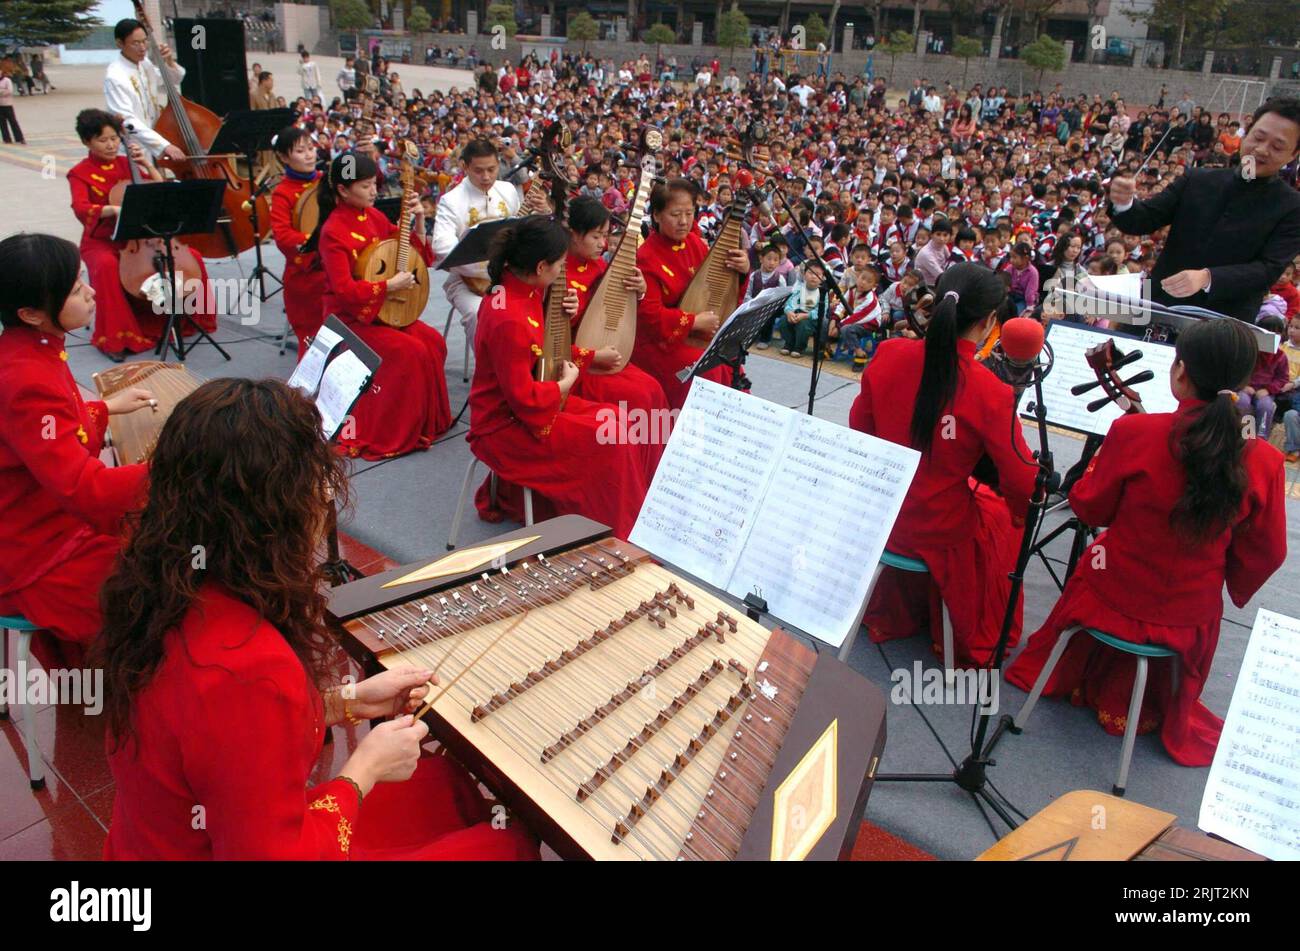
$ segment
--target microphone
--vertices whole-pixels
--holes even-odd
[[[1024,316],[1008,319],[1002,326],[996,352],[999,358],[993,361],[991,368],[997,376],[1012,387],[1017,397],[1033,381],[1034,371],[1039,365],[1038,358],[1044,347],[1045,339],[1043,325],[1037,321]]]
[[[745,193],[749,196],[752,203],[758,211],[761,216],[774,219],[771,209],[763,193],[760,189],[753,187],[745,188]]]

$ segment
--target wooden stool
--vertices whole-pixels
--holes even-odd
[[[929,573],[928,566],[921,560],[907,557],[885,550],[874,572],[867,594],[867,603],[869,603],[875,587],[885,566],[914,573]],[[945,602],[942,607],[943,643],[945,677],[947,681],[952,681],[955,672],[954,663],[953,632],[949,612]],[[858,628],[854,628],[841,646],[838,659],[846,663],[857,635]]]
[[[1013,719],[1015,733],[1023,730],[1034,707],[1040,697],[1051,674],[1074,635],[1080,631],[1085,631],[1100,643],[1135,656],[1137,660],[1137,669],[1130,701],[1120,760],[1118,776],[1113,788],[1114,796],[1124,796],[1132,752],[1135,742],[1146,683],[1149,658],[1173,657],[1172,668],[1173,691],[1177,692],[1179,681],[1179,659],[1177,653],[1167,648],[1125,641],[1096,629],[1075,625],[1062,632],[1024,705]]]
[[[0,635],[3,639],[3,667],[9,668],[8,643],[9,632],[13,631],[17,638],[17,665],[14,669],[18,689],[23,689],[26,675],[20,678],[16,675],[19,670],[25,670],[31,660],[30,649],[32,634],[40,628],[21,616],[0,616]],[[43,789],[45,785],[42,759],[36,737],[35,711],[29,709],[21,722],[25,743],[30,785],[33,790]],[[0,719],[9,719],[9,713],[7,705],[0,697]]]
[[[463,514],[473,489],[474,477],[480,462],[476,457],[472,456],[463,484],[446,548],[453,551],[457,543]],[[534,523],[532,489],[523,485],[523,493],[525,520],[525,527],[531,527]],[[495,506],[498,478],[496,473],[489,471],[489,488],[491,501]]]

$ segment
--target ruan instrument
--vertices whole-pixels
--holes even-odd
[[[319,219],[320,214],[318,198],[318,189],[322,180],[318,178],[304,189],[296,201],[291,214],[291,224],[294,230],[310,236],[315,232]]]
[[[419,252],[412,253],[411,240],[411,215],[406,212],[405,205],[415,195],[413,167],[419,156],[414,143],[405,142],[401,176],[403,209],[398,237],[376,242],[362,250],[354,267],[354,276],[360,280],[376,282],[386,281],[401,272],[411,272],[415,282],[409,287],[399,291],[389,290],[376,319],[388,325],[399,328],[410,325],[419,319],[427,303],[429,294],[429,279],[427,266]]]
[[[618,351],[620,358],[617,364],[606,368],[589,367],[588,372],[599,374],[615,373],[623,369],[630,360],[636,341],[636,292],[625,289],[625,282],[637,268],[636,258],[641,236],[641,227],[656,172],[655,156],[647,153],[642,160],[641,177],[628,214],[628,223],[608,266],[590,300],[576,334],[576,342],[579,347],[592,350],[612,348]],[[650,149],[657,150],[661,141],[657,131],[653,130],[647,136],[655,140]]]
[[[168,308],[166,279],[160,266],[165,259],[166,240],[159,238],[147,239],[132,239],[125,242],[119,253],[119,277],[125,292],[132,297],[151,302],[160,313]],[[177,239],[170,239],[175,267],[175,290],[171,295],[173,309],[182,308],[184,294],[193,281],[200,281],[202,272],[200,264],[191,250]],[[122,181],[111,187],[107,202],[121,209],[129,183]],[[132,185],[149,184],[143,178],[134,159],[127,153]],[[125,141],[129,143],[132,137],[124,130]]]
[[[234,155],[209,155],[208,151],[221,125],[221,119],[205,107],[183,98],[162,58],[142,0],[133,0],[137,18],[145,29],[151,54],[160,70],[168,101],[155,126],[155,131],[187,153],[183,160],[173,161],[164,156],[157,161],[159,165],[168,169],[179,179],[222,179],[227,184],[222,197],[223,213],[219,218],[217,231],[211,234],[185,236],[188,244],[205,257],[220,258],[247,250],[266,236],[270,228],[269,204],[264,196],[254,197],[250,183],[240,177]],[[244,202],[258,201],[259,233],[255,235],[250,212],[244,210]]]
[[[100,397],[105,398],[129,387],[144,387],[152,393],[157,405],[149,409],[140,409],[130,413],[110,415],[108,421],[109,434],[120,466],[148,461],[164,425],[177,403],[205,382],[190,372],[183,364],[147,361],[119,365],[94,374],[92,378]]]
[[[880,691],[830,654],[817,654],[782,630],[768,631],[733,606],[664,567],[599,524],[572,514],[503,536],[479,550],[460,550],[443,559],[457,564],[438,580],[399,580],[428,566],[422,563],[375,575],[330,591],[330,625],[367,672],[410,666],[437,671],[427,701],[431,733],[564,858],[636,860],[829,859],[845,857],[855,841],[884,740],[884,699]]]

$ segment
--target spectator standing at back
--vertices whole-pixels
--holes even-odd
[[[304,97],[310,103],[320,96],[321,90],[321,80],[318,66],[312,61],[310,52],[304,49],[301,55],[301,61],[298,67],[298,73],[301,83]]]
[[[17,120],[13,102],[14,86],[13,81],[8,74],[0,73],[0,135],[5,143],[26,144],[20,127]]]

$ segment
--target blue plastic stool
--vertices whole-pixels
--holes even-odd
[[[8,645],[8,635],[11,630],[17,635],[17,670],[25,670],[30,661],[30,649],[32,634],[41,628],[20,616],[0,616],[0,638],[3,644],[3,667],[9,668]],[[29,710],[22,722],[28,765],[30,786],[34,790],[44,789],[45,784],[42,759],[37,742],[35,716]],[[7,705],[0,698],[0,719],[8,719],[9,713]],[[24,684],[18,683],[20,690]]]
[[[867,593],[867,602],[869,603],[874,589],[885,566],[908,572],[929,574],[928,566],[921,560],[907,557],[885,550],[873,574]],[[950,680],[954,674],[953,630],[947,606],[945,602],[942,607],[943,643],[945,677]],[[859,628],[855,627],[841,646],[838,656],[841,661],[847,662]]]
[[[1033,709],[1054,669],[1074,635],[1084,630],[1098,642],[1137,658],[1137,669],[1129,706],[1120,759],[1118,777],[1112,789],[1115,796],[1124,796],[1132,753],[1135,743],[1148,672],[1149,658],[1172,658],[1172,686],[1176,694],[1179,684],[1179,657],[1175,651],[1159,646],[1129,642],[1096,629],[1075,625],[1062,632],[1024,705],[1012,720],[1017,733],[1023,730]]]

